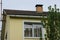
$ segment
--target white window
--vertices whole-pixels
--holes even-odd
[[[43,27],[41,23],[36,23],[28,22],[24,22],[24,37],[42,37],[42,27]]]

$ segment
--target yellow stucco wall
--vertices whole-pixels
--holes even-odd
[[[23,31],[23,25],[24,27],[23,23],[24,25],[24,21],[33,22],[42,22],[40,20],[34,19],[27,19],[15,18],[10,18],[9,16],[8,21],[8,25],[10,26],[6,26],[8,30],[8,38],[6,39],[11,40],[36,40],[37,38],[24,38]],[[40,39],[38,39],[38,40],[39,40]]]

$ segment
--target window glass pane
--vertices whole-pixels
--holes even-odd
[[[27,37],[32,37],[32,25],[30,24],[24,24],[24,36]]]
[[[41,38],[42,36],[42,28],[38,28],[40,29],[39,31],[40,33],[39,32]]]
[[[24,32],[24,36],[27,37],[32,37],[32,28],[25,28]]]
[[[24,28],[32,28],[32,25],[24,24]]]
[[[33,23],[29,22],[31,23],[27,22],[29,23],[25,22],[24,25],[24,37],[42,37],[42,28],[43,26],[41,24],[37,23]]]
[[[42,32],[41,28],[43,28],[39,25],[34,25],[34,37],[42,37]]]

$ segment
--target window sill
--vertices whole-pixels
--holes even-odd
[[[26,38],[41,38],[39,37],[23,37]]]

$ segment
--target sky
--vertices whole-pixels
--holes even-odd
[[[51,5],[53,8],[56,3],[58,9],[59,7],[60,9],[60,0],[2,0],[2,7],[3,9],[7,9],[20,10],[24,10],[35,11],[36,8],[35,7],[36,4],[42,4],[43,6],[43,11],[48,11],[48,7]],[[0,23],[0,27],[1,27],[1,21]],[[1,29],[2,28],[0,28],[0,29]]]
[[[53,7],[55,3],[59,9],[60,7],[60,0],[3,0],[3,9],[11,9],[22,10],[26,10],[35,11],[35,5],[38,4],[42,4],[43,6],[43,11],[48,11],[48,6],[50,6],[51,5]]]

